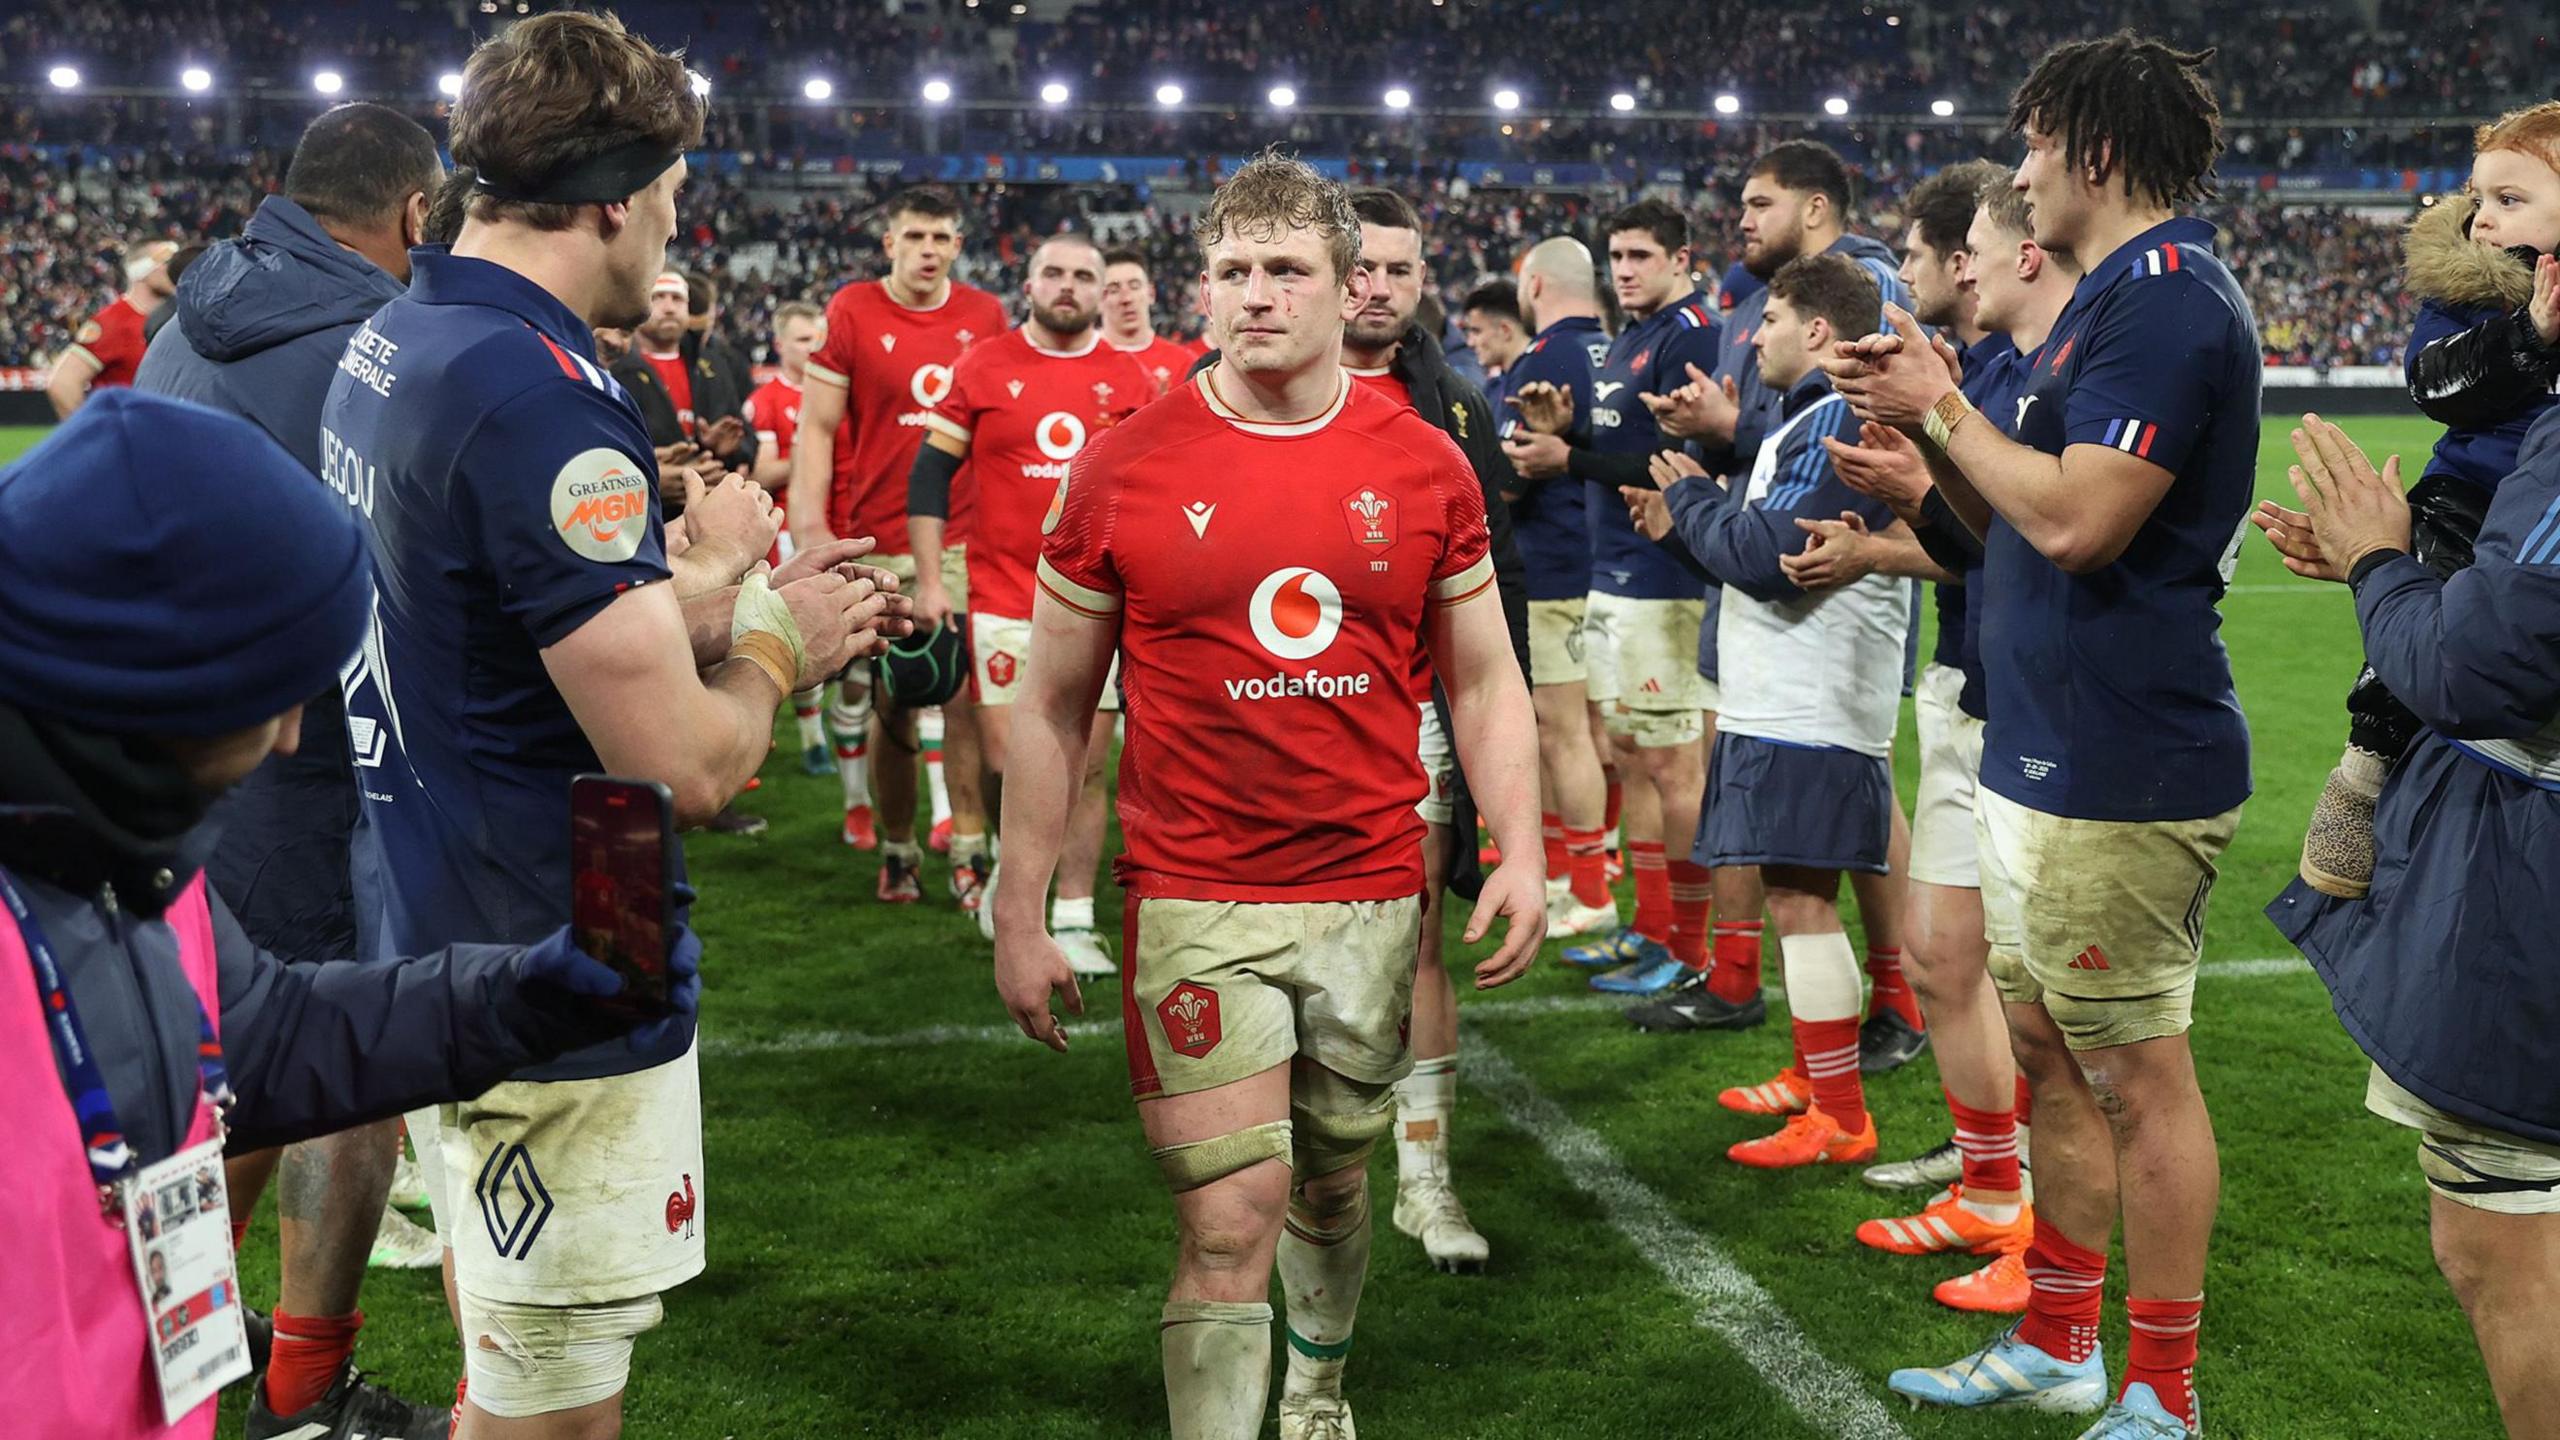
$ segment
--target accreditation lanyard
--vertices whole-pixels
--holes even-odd
[[[64,971],[35,914],[9,873],[0,869],[0,897],[15,922],[34,975],[49,1040],[81,1130],[92,1176],[99,1188],[102,1208],[110,1217],[118,1216],[117,1187],[135,1170],[135,1162],[103,1076],[80,1021]],[[202,1099],[214,1107],[217,1117],[233,1098],[220,1048],[200,995],[195,997],[199,1023],[198,1064]]]

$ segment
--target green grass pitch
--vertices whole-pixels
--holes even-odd
[[[838,845],[836,783],[804,778],[786,747],[744,803],[773,821],[762,840],[692,839],[708,955],[704,1023],[710,1272],[669,1297],[667,1323],[645,1339],[628,1398],[632,1437],[1102,1437],[1162,1433],[1155,1327],[1171,1247],[1169,1208],[1137,1134],[1116,1037],[1082,1036],[1063,1058],[1018,1039],[846,1044],[853,1037],[1001,1024],[980,939],[942,896],[943,865],[928,863],[931,904],[901,911],[870,904],[874,860]],[[2308,972],[2206,980],[2198,998],[2197,1054],[2222,1145],[2224,1188],[2199,1377],[2214,1435],[2274,1440],[2494,1435],[2497,1423],[2468,1330],[2430,1262],[2411,1138],[2362,1112],[2363,1066]],[[1437,1276],[1412,1243],[1381,1226],[1349,1384],[1365,1430],[1377,1436],[1806,1438],[1820,1434],[1722,1340],[1534,1136],[1512,1128],[1482,1086],[1461,1088],[1456,1174],[1495,1257],[1482,1278]],[[1933,1305],[1927,1287],[1962,1263],[1881,1256],[1855,1244],[1855,1223],[1896,1203],[1842,1174],[1749,1174],[1721,1159],[1722,1146],[1767,1127],[1715,1108],[1713,1091],[1784,1063],[1784,1025],[1715,1040],[1636,1035],[1608,1009],[1581,1008],[1481,1022],[1469,1031],[1614,1152],[1628,1173],[1759,1282],[1812,1343],[1882,1398],[1889,1368],[1958,1357],[1990,1327]],[[2357,649],[2344,591],[2292,581],[2253,535],[2222,613],[2255,743],[2257,787],[2213,900],[2206,953],[2218,961],[2290,954],[2258,910],[2290,874],[2303,820],[2344,735],[2340,701]],[[449,1395],[458,1363],[433,1271],[372,1276],[361,1362],[412,1398]],[[1921,1062],[1873,1088],[1887,1153],[1906,1154],[1946,1133],[1932,1066]],[[1911,1437],[2070,1436],[2072,1422],[2028,1416],[1961,1416],[1891,1409]],[[2435,431],[2423,421],[2351,421],[2366,446],[2419,460]],[[244,1265],[252,1299],[273,1300],[273,1229],[263,1216]],[[2270,421],[2261,446],[2261,491],[2285,497],[2283,423]],[[1572,996],[1582,978],[1545,963],[1509,994]],[[2110,1285],[2109,1358],[2122,1355],[2121,1267]],[[1112,1014],[1118,987],[1100,985],[1088,1004]],[[0,432],[1,457],[41,432]]]

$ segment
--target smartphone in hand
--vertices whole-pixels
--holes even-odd
[[[572,930],[580,949],[622,975],[625,989],[605,1004],[644,1017],[670,1013],[668,964],[675,938],[675,846],[672,793],[663,783],[588,773],[574,778],[571,787]]]

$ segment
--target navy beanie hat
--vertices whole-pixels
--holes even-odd
[[[327,690],[361,641],[369,616],[373,572],[365,541],[346,503],[252,423],[194,404],[119,388],[98,390],[45,440],[0,473],[0,699],[27,711],[115,734],[209,737],[258,725]]]

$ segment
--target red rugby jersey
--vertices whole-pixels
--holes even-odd
[[[846,388],[848,397],[833,453],[834,477],[827,518],[829,530],[838,537],[871,536],[882,554],[908,554],[906,499],[908,475],[929,413],[949,392],[953,364],[968,345],[1010,328],[1004,306],[989,293],[953,281],[940,304],[928,309],[909,308],[890,297],[883,281],[865,281],[845,286],[828,302],[825,340],[806,366],[808,378]],[[966,543],[968,512],[959,508],[951,518],[950,542]]]
[[[1245,422],[1216,396],[1213,368],[1089,443],[1055,504],[1037,576],[1054,601],[1118,623],[1127,733],[1120,770],[1119,810],[1128,849],[1116,866],[1134,895],[1279,901],[1390,899],[1420,893],[1422,825],[1413,808],[1427,786],[1416,755],[1418,716],[1404,689],[1430,605],[1472,602],[1494,588],[1481,490],[1467,461],[1448,436],[1346,376],[1324,414],[1290,426]]]
[[[968,557],[970,604],[973,611],[1012,618],[1030,617],[1034,568],[1041,552],[1041,521],[1071,461],[1094,436],[1124,420],[1158,393],[1153,378],[1135,354],[1114,349],[1089,330],[1080,349],[1065,352],[1040,348],[1018,327],[968,350],[954,367],[949,392],[928,418],[928,427],[969,444],[969,456],[954,484],[952,500],[955,513],[965,494],[974,514]]]

